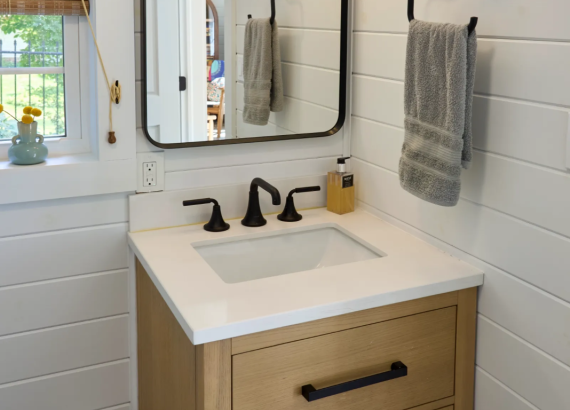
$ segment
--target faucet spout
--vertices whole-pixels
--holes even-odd
[[[272,201],[273,205],[281,205],[281,196],[279,190],[261,178],[255,178],[252,182],[250,187],[248,208],[244,219],[241,221],[242,225],[250,227],[260,227],[266,225],[267,222],[263,216],[261,211],[259,199],[259,189],[260,187],[269,193],[272,197]]]
[[[255,178],[252,182],[250,188],[250,192],[258,192],[258,187],[262,188],[269,193],[272,197],[272,203],[277,206],[281,204],[281,198],[280,193],[275,187],[264,180],[260,178]]]

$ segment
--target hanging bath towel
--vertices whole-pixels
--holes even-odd
[[[469,168],[472,158],[472,106],[477,47],[476,32],[469,35],[467,25],[460,25],[433,23],[411,20],[407,48],[405,88],[405,138],[399,170],[401,186],[407,191],[420,198],[432,203],[443,206],[454,206],[458,203],[461,186],[461,168]]]
[[[268,123],[270,111],[279,112],[283,110],[284,103],[280,48],[277,21],[271,26],[269,17],[261,19],[248,19],[245,32],[244,63],[243,71],[244,75],[244,106],[243,119],[245,123],[262,126]]]

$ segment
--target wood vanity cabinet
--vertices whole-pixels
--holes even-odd
[[[139,410],[461,410],[473,410],[477,288],[468,289],[292,326],[195,346],[191,343],[144,269],[137,260]],[[345,392],[309,402],[302,394],[303,385],[306,392],[313,391],[312,395],[328,394],[326,389]],[[369,383],[365,387],[344,391],[362,382]]]

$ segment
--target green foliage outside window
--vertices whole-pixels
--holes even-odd
[[[0,39],[2,39],[2,67],[63,67],[63,21],[61,16],[26,16],[14,15],[12,16],[0,16]],[[35,106],[42,109],[46,115],[39,121],[38,132],[47,135],[65,135],[65,107],[64,74],[24,74],[12,75],[0,75],[0,103],[20,118],[25,105]],[[16,122],[0,113],[0,139],[9,139],[16,135]],[[18,40],[20,54],[14,55],[14,39]],[[31,51],[35,54],[26,54]]]

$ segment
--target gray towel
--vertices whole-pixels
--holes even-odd
[[[262,126],[268,123],[270,111],[279,112],[283,110],[284,103],[280,48],[277,21],[271,26],[269,17],[261,19],[249,19],[246,26],[245,35],[244,64],[243,70],[244,76],[244,106],[243,119],[245,123]]]
[[[476,32],[469,35],[467,25],[440,24],[411,20],[407,48],[405,88],[405,138],[399,170],[401,186],[407,191],[424,200],[442,206],[455,206],[459,199],[461,184],[461,167],[468,169],[472,159],[472,106],[477,46]]]

